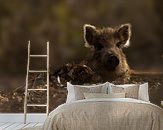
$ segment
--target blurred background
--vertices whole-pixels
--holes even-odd
[[[89,50],[84,47],[83,32],[83,24],[88,23],[100,27],[105,27],[109,26],[113,27],[125,23],[132,23],[132,31],[131,46],[125,49],[124,51],[127,57],[130,67],[135,70],[144,71],[159,72],[163,71],[163,0],[124,0],[126,1],[118,0],[45,0],[5,0],[0,2],[0,89],[16,87],[24,83],[25,79],[27,59],[27,41],[30,40],[32,45],[32,53],[37,54],[46,53],[46,42],[50,40],[50,70],[51,72],[68,62],[79,62],[86,57]],[[33,63],[33,64],[38,67],[46,62],[41,61]]]

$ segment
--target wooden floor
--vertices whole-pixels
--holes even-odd
[[[34,127],[43,125],[43,123],[40,123],[32,122],[24,124],[24,123],[10,122],[6,122],[4,123],[0,123],[0,130],[18,130],[30,127]]]
[[[23,121],[24,119],[24,114],[22,113],[17,114],[15,113],[0,113],[0,130],[18,130],[30,127],[34,127],[43,125],[44,122],[46,118],[46,114],[37,113],[27,114],[27,122],[25,125]]]

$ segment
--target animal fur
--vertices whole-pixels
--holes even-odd
[[[131,72],[124,53],[123,52],[123,48],[127,47],[130,45],[131,31],[131,25],[129,24],[123,24],[119,26],[117,26],[113,28],[109,27],[105,28],[98,28],[92,25],[86,24],[84,26],[84,35],[85,47],[90,48],[91,53],[90,54],[87,65],[89,66],[105,80],[113,81],[114,80],[121,79],[125,80],[130,78],[130,72]],[[111,61],[110,61],[109,57],[113,57]]]

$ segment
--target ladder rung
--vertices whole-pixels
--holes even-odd
[[[48,89],[28,89],[28,91],[46,91]]]
[[[47,70],[30,70],[28,71],[33,73],[34,72],[38,73],[39,72],[47,72]]]
[[[48,106],[45,104],[27,104],[27,106]]]
[[[47,57],[47,55],[30,55],[30,57]]]

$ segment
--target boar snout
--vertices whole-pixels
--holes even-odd
[[[108,68],[110,70],[115,70],[115,68],[119,65],[119,61],[120,62],[118,57],[112,54],[108,54],[105,56],[104,63],[107,69]]]

